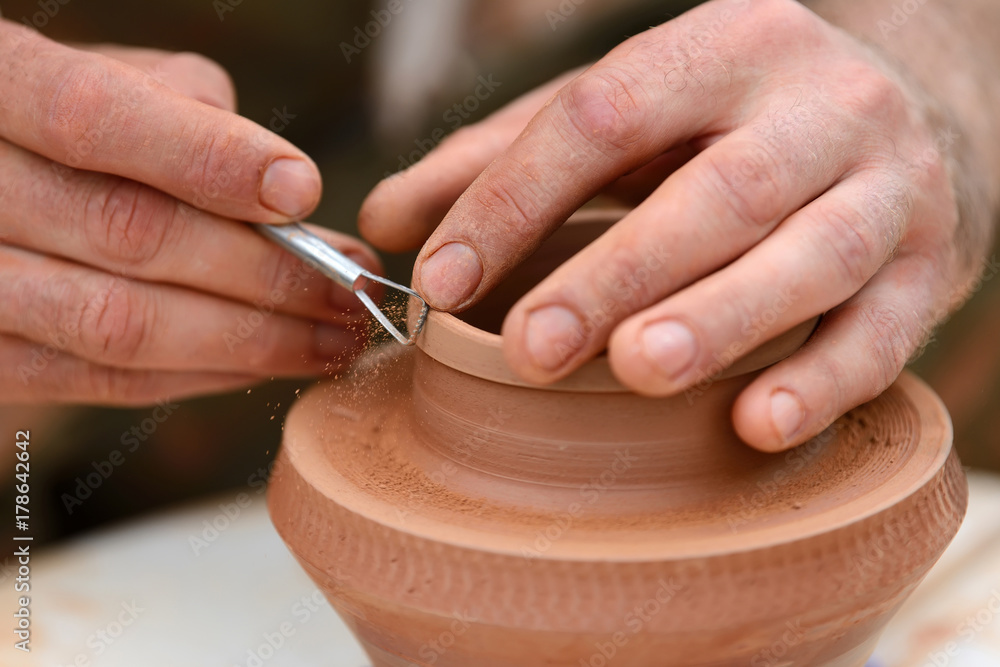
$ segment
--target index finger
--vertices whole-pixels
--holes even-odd
[[[186,97],[157,81],[156,76],[102,55],[70,49],[12,22],[0,20],[0,98],[0,137],[69,167],[108,173],[139,181],[195,206],[226,217],[259,222],[285,222],[307,216],[317,204],[322,190],[318,169],[306,155],[285,140],[246,119]]]
[[[742,63],[738,69],[719,54],[732,54],[748,32],[760,29],[750,2],[710,2],[670,22],[628,40],[559,91],[532,120],[515,142],[484,171],[459,199],[423,249],[416,263],[414,285],[435,309],[456,310],[472,305],[521,260],[530,255],[555,227],[608,184],[694,137],[725,133],[741,110],[734,102],[753,63]],[[693,48],[690,39],[715,23],[726,27],[714,30],[712,43]]]

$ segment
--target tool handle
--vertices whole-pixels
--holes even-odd
[[[276,225],[258,224],[251,225],[263,235],[281,246],[342,286],[352,291],[364,286],[363,281],[359,286],[359,281],[363,276],[367,280],[367,271],[298,223]]]

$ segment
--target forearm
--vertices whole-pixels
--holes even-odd
[[[995,38],[996,29],[1000,26],[1000,3],[993,0],[858,0],[802,0],[804,4],[824,18],[885,52],[922,85],[950,117],[945,123],[956,122],[959,145],[948,147],[961,154],[955,156],[963,168],[960,177],[977,181],[963,185],[976,191],[965,194],[980,200],[968,204],[985,207],[992,215],[1000,208],[1000,122],[995,114],[1000,105],[1000,43]]]

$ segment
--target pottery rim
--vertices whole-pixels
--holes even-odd
[[[417,347],[437,361],[457,370],[498,383],[563,391],[617,393],[630,391],[614,377],[606,355],[601,355],[585,363],[569,376],[551,384],[539,385],[520,378],[508,365],[503,354],[501,336],[469,323],[469,312],[456,315],[442,311],[431,310],[423,329],[416,339]],[[758,371],[788,357],[805,343],[815,329],[820,317],[803,322],[759,345],[727,367],[719,365],[710,369],[706,376],[712,382]],[[621,209],[591,209],[577,212],[545,244],[557,243],[588,226],[602,234],[627,212]],[[410,309],[411,325],[417,312]],[[586,236],[591,240],[600,234],[593,233]],[[513,302],[503,304],[508,311]],[[580,242],[571,238],[569,243]],[[574,252],[583,248],[577,245]]]

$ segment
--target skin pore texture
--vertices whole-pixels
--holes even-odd
[[[414,286],[435,308],[459,312],[477,302],[576,209],[601,191],[611,191],[636,207],[614,229],[560,268],[512,308],[503,325],[504,355],[515,374],[542,384],[563,378],[606,349],[614,375],[628,388],[648,396],[675,395],[699,384],[767,339],[819,314],[825,315],[813,337],[799,352],[762,374],[737,398],[731,418],[742,440],[767,452],[787,449],[815,436],[842,414],[885,390],[940,323],[973,291],[990,247],[1000,182],[1000,143],[993,113],[1000,95],[1000,47],[990,33],[1000,22],[1000,6],[986,0],[900,3],[880,0],[799,3],[788,0],[715,0],[628,40],[591,67],[526,95],[477,125],[461,129],[418,164],[374,188],[358,221],[367,240],[389,250],[423,246],[414,270]]]

